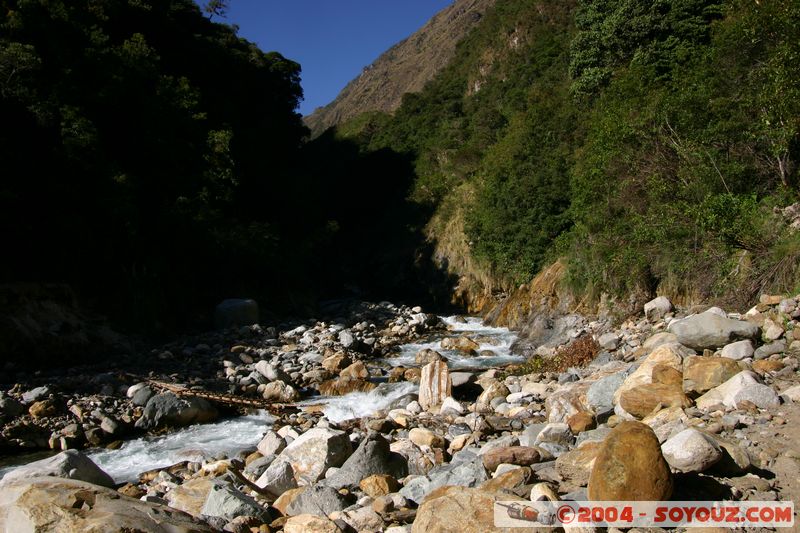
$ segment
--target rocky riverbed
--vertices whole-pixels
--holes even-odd
[[[676,309],[663,297],[646,304],[643,314],[616,325],[586,317],[554,344],[537,348],[538,360],[525,362],[508,351],[514,335],[482,326],[476,320],[436,317],[417,308],[358,303],[334,308],[330,318],[303,323],[230,329],[173,343],[150,353],[137,370],[123,366],[83,382],[79,372],[60,381],[29,382],[6,390],[1,401],[6,449],[46,447],[65,452],[7,473],[0,483],[0,523],[8,530],[80,531],[89,527],[165,531],[492,531],[493,501],[535,498],[615,500],[668,499],[794,500],[800,494],[800,443],[792,434],[800,418],[798,298],[764,295],[759,305],[742,315],[715,308]],[[237,413],[229,407],[200,397],[166,392],[155,383],[180,383],[189,388],[284,404],[286,408],[218,420]],[[180,435],[168,465],[148,469],[146,456]],[[211,421],[157,438],[152,434],[185,425]],[[122,454],[129,458],[123,467],[99,468]],[[578,346],[593,346],[591,357],[573,358]],[[560,368],[559,363],[581,360],[583,366]],[[232,447],[214,448],[222,439]]]

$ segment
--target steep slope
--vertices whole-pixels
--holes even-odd
[[[800,160],[800,47],[796,38],[800,12],[796,1],[648,0],[634,4],[589,0],[497,0],[475,28],[458,45],[454,57],[419,93],[409,94],[392,114],[372,113],[340,125],[336,134],[359,143],[364,151],[404,153],[413,163],[411,199],[433,214],[424,230],[434,248],[434,259],[458,282],[455,293],[473,309],[487,308],[498,294],[511,292],[559,259],[563,261],[563,284],[581,301],[596,303],[609,295],[637,302],[656,292],[688,303],[713,300],[745,309],[763,292],[793,292],[800,284],[800,234],[790,226],[800,208],[798,191]]]
[[[366,111],[377,111],[392,112],[399,106],[403,95],[409,92],[419,92],[453,57],[457,44],[481,19],[486,10],[496,0],[456,0],[452,5],[437,14],[415,33],[386,51],[372,64],[365,68],[361,74],[347,85],[333,102],[316,110],[304,120],[315,136],[330,127],[350,119]]]

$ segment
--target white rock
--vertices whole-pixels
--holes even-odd
[[[281,452],[279,457],[292,465],[296,478],[299,483],[311,484],[322,478],[329,467],[340,467],[352,452],[352,445],[346,432],[331,429],[316,427],[309,430],[298,437]]]
[[[669,299],[663,296],[660,296],[648,302],[644,306],[644,311],[648,320],[654,322],[662,318],[666,314],[673,310],[673,306]]]
[[[693,428],[689,428],[682,431],[662,444],[662,454],[669,465],[675,470],[686,473],[692,472],[697,473],[705,471],[719,461],[723,456],[719,446],[713,438],[706,434]]]
[[[749,340],[743,340],[728,344],[722,348],[720,355],[729,359],[740,360],[753,356],[754,352],[754,348],[752,342]]]
[[[274,431],[268,431],[257,445],[257,449],[264,457],[274,454],[276,455],[282,451],[286,446],[286,441]]]
[[[449,396],[444,399],[439,412],[452,411],[460,415],[464,414],[464,409],[461,403],[452,398]]]
[[[742,371],[731,378],[722,384],[699,397],[696,401],[696,406],[700,409],[707,409],[719,403],[731,408],[735,408],[734,396],[745,388],[751,385],[761,384],[756,374],[750,371]]]
[[[800,385],[797,385],[783,391],[782,395],[786,397],[793,402],[800,402]]]

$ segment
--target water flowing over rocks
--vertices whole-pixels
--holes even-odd
[[[13,471],[1,481],[0,522],[24,507],[19,490],[48,496],[41,513],[67,531],[100,522],[106,505],[120,506],[114,525],[149,530],[143,520],[160,519],[175,530],[278,531],[494,531],[492,505],[496,500],[563,499],[623,500],[800,499],[800,444],[793,433],[800,420],[798,373],[797,299],[780,297],[740,315],[715,308],[692,314],[661,297],[644,308],[644,313],[613,325],[607,318],[566,319],[535,348],[543,362],[587,334],[597,339],[597,356],[581,366],[555,370],[509,352],[514,335],[471,319],[437,318],[418,309],[382,304],[336,304],[326,320],[270,326],[246,325],[167,345],[152,353],[153,375],[109,373],[90,382],[94,392],[73,392],[69,380],[32,383],[7,389],[0,397],[6,441],[40,443],[55,450],[110,445],[108,449],[90,448],[87,459],[74,449]],[[206,392],[254,402],[273,401],[272,415],[261,412],[225,419],[237,411]],[[217,412],[217,422],[173,430],[206,412],[194,402],[201,399]],[[59,509],[81,504],[81,522],[65,522]],[[38,512],[19,515],[40,525]],[[164,390],[162,383],[182,385],[183,390]],[[151,466],[151,454],[170,458]],[[142,436],[145,427],[168,433]],[[36,419],[28,411],[44,401]],[[120,495],[106,504],[108,493]]]

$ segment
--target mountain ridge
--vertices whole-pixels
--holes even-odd
[[[348,83],[332,102],[316,109],[304,118],[305,122],[315,136],[329,128],[369,111],[381,111],[391,113],[400,106],[404,94],[418,92],[454,57],[457,43],[480,21],[487,9],[494,5],[495,0],[457,0],[451,5],[436,14],[418,30],[408,37],[389,48],[355,78]]]

